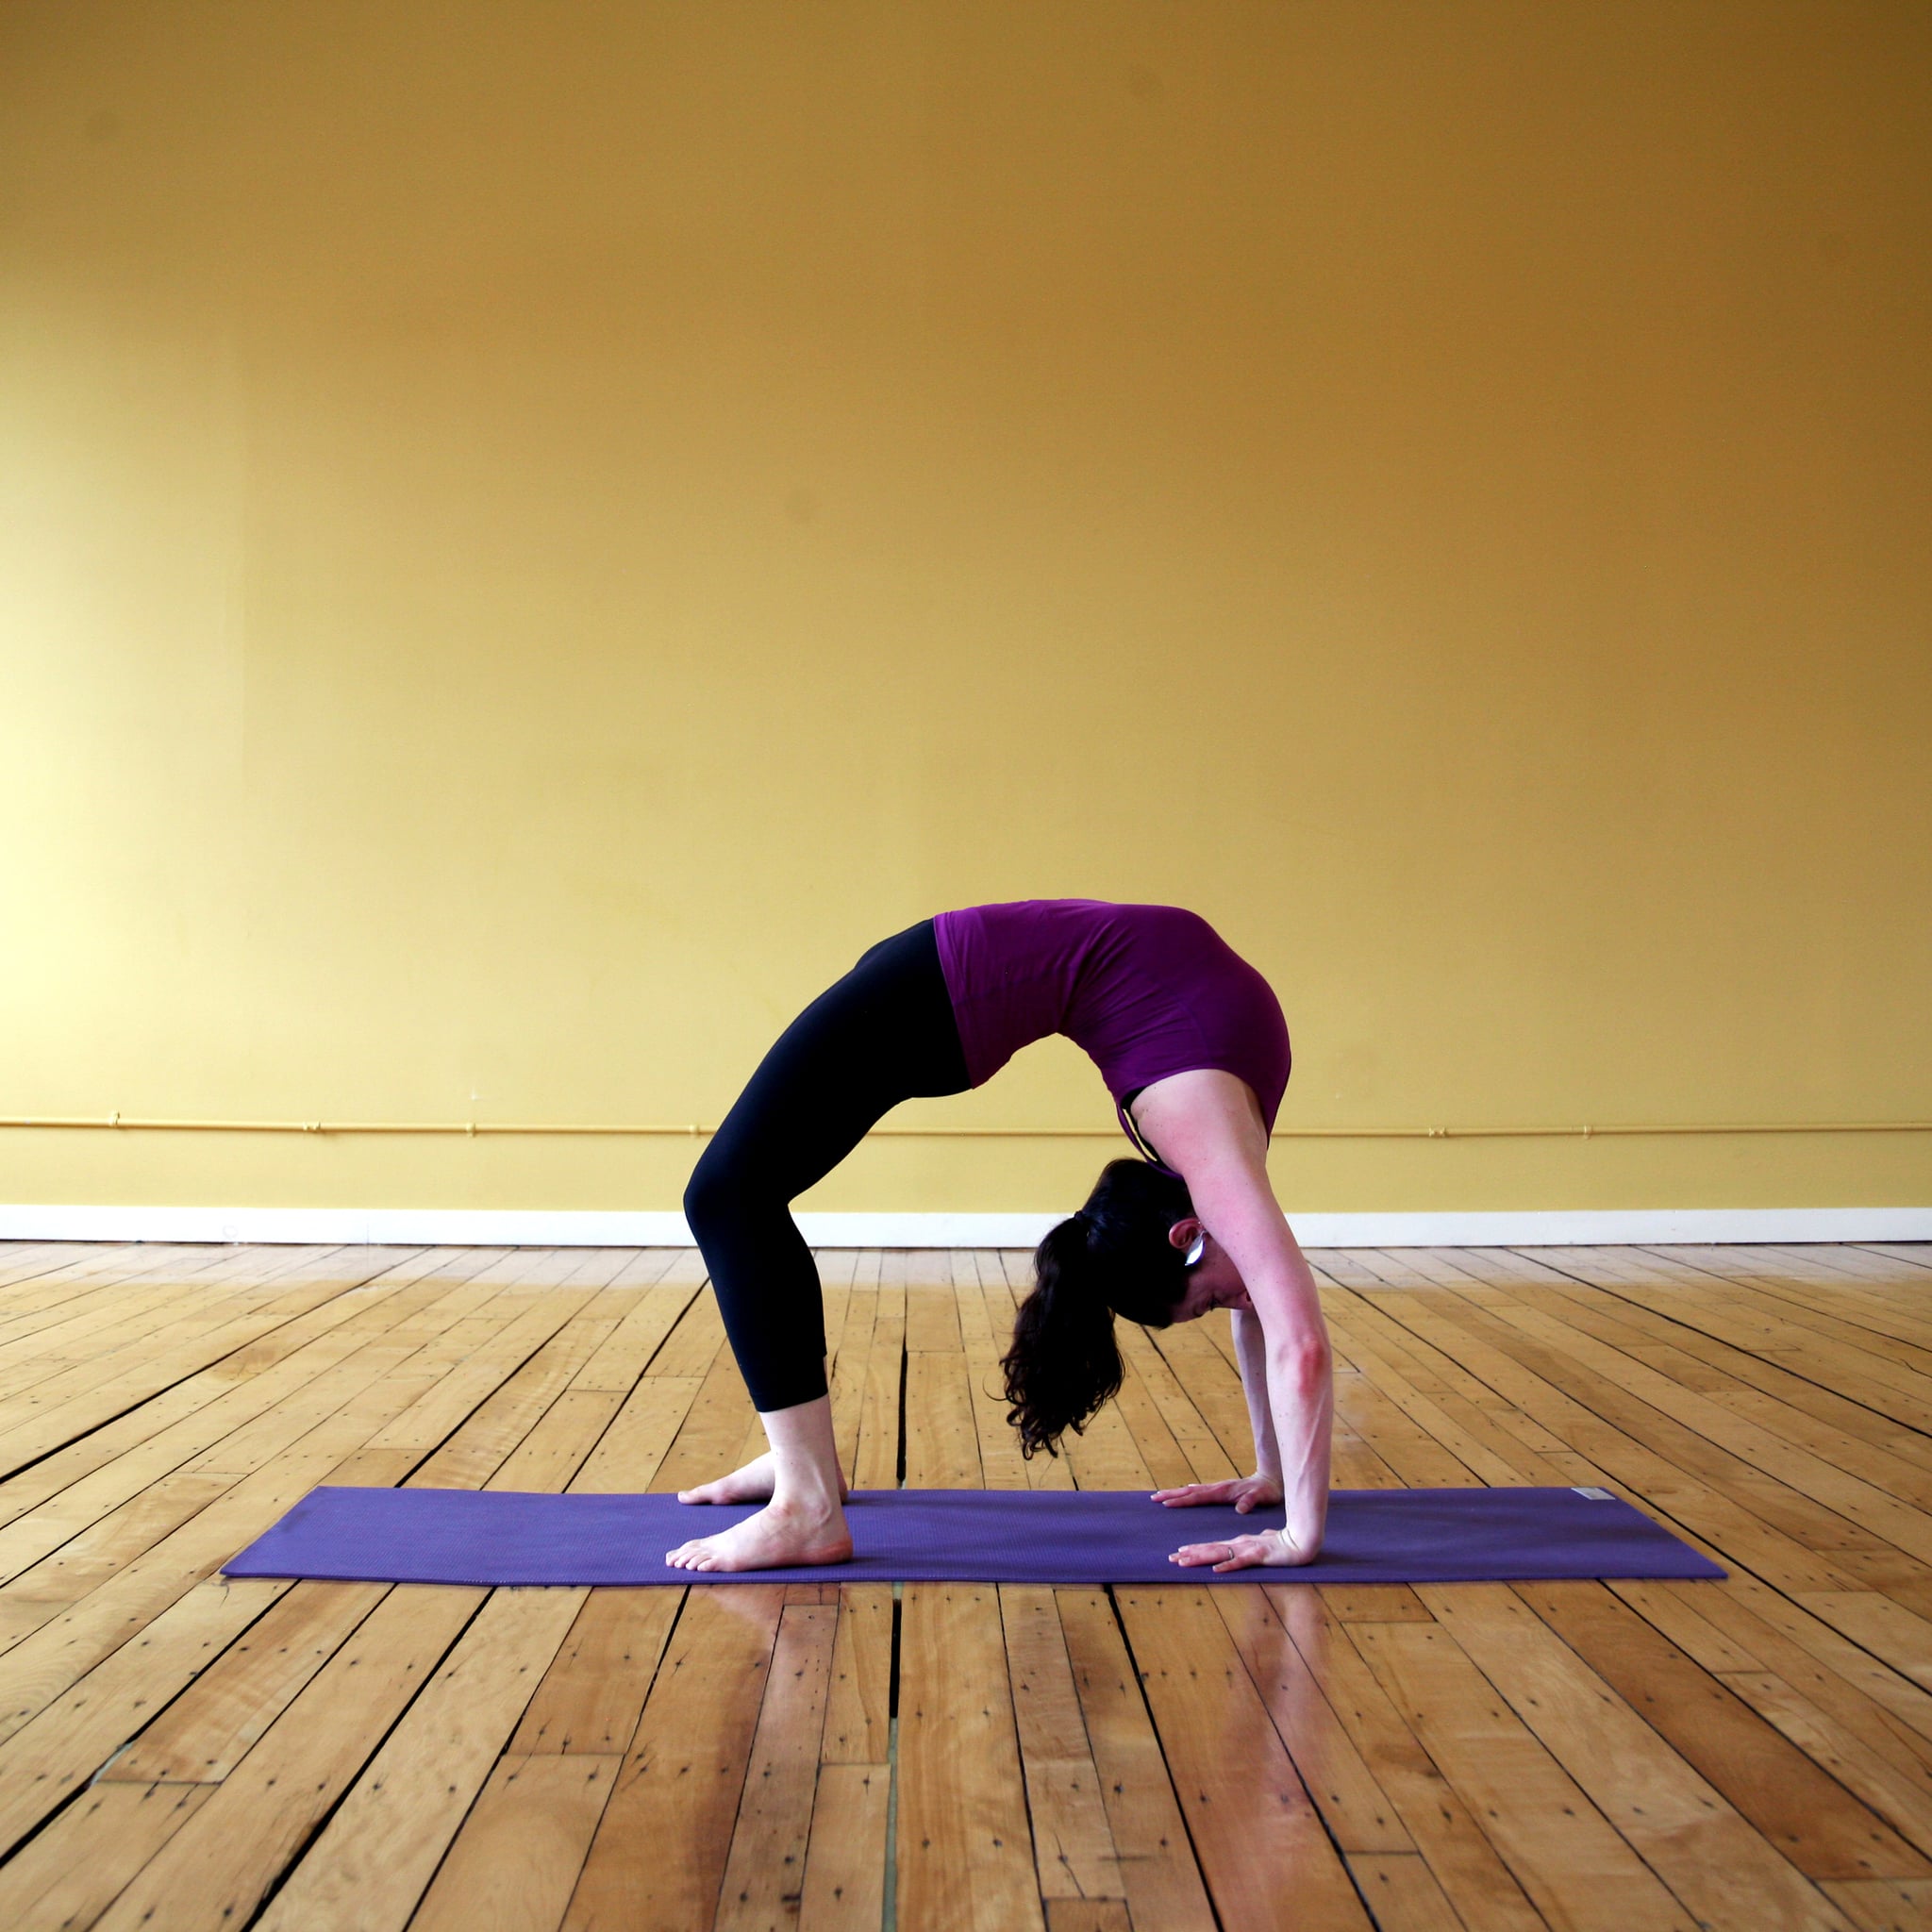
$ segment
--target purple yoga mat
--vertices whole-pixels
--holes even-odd
[[[665,1550],[743,1519],[752,1506],[682,1506],[673,1496],[320,1487],[225,1568],[229,1575],[498,1586],[945,1580],[1073,1584],[1263,1581],[1368,1583],[1620,1577],[1719,1578],[1725,1573],[1631,1506],[1603,1491],[1558,1487],[1345,1491],[1333,1493],[1324,1552],[1312,1566],[1215,1574],[1210,1569],[1182,1570],[1167,1558],[1183,1542],[1219,1541],[1252,1530],[1270,1516],[1241,1518],[1229,1507],[1168,1510],[1139,1491],[908,1491],[855,1492],[848,1507],[856,1557],[843,1565],[694,1576],[663,1564]]]

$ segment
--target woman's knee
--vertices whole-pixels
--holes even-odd
[[[683,1196],[684,1216],[700,1246],[714,1234],[724,1234],[768,1217],[773,1210],[784,1214],[783,1195],[764,1183],[755,1164],[734,1156],[725,1145],[714,1141],[695,1166]]]
[[[727,1224],[741,1194],[741,1185],[728,1161],[713,1158],[713,1150],[708,1150],[694,1168],[684,1193],[682,1205],[686,1222],[701,1246],[709,1232]]]

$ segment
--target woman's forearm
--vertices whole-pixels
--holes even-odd
[[[1333,1408],[1332,1374],[1325,1336],[1269,1352],[1269,1393],[1280,1462],[1287,1540],[1298,1551],[1319,1550],[1324,1531],[1330,1471],[1330,1442]]]
[[[1274,1420],[1270,1400],[1265,1337],[1258,1317],[1250,1310],[1235,1308],[1231,1316],[1236,1357],[1247,1407],[1255,1449],[1255,1474],[1279,1480],[1281,1468]]]
[[[1319,1332],[1281,1350],[1271,1373],[1271,1353],[1258,1315],[1240,1309],[1233,1312],[1235,1347],[1255,1441],[1256,1473],[1282,1485],[1286,1537],[1298,1550],[1318,1547],[1324,1530],[1332,1424],[1332,1377],[1325,1334]]]
[[[1285,1231],[1284,1292],[1269,1296],[1262,1306],[1283,1312],[1274,1322],[1274,1332],[1260,1344],[1283,1490],[1286,1538],[1297,1550],[1319,1550],[1324,1530],[1330,1472],[1333,1399],[1332,1356],[1314,1276],[1293,1238]],[[1257,1331],[1264,1326],[1259,1316],[1248,1318]]]

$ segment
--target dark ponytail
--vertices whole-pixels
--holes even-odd
[[[1168,1326],[1186,1288],[1185,1261],[1168,1239],[1171,1226],[1193,1213],[1186,1184],[1177,1176],[1141,1160],[1123,1158],[1108,1165],[1082,1210],[1050,1229],[1035,1253],[1035,1286],[1017,1312],[1010,1349],[1003,1359],[1008,1413],[1027,1459],[1041,1449],[1058,1456],[1058,1441],[1069,1427],[1076,1433],[1120,1388],[1124,1371],[1113,1330],[1116,1314],[1151,1327]]]

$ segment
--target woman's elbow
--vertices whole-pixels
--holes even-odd
[[[1291,1339],[1270,1352],[1269,1379],[1284,1390],[1310,1397],[1328,1386],[1332,1374],[1331,1350],[1324,1335],[1315,1334]]]

